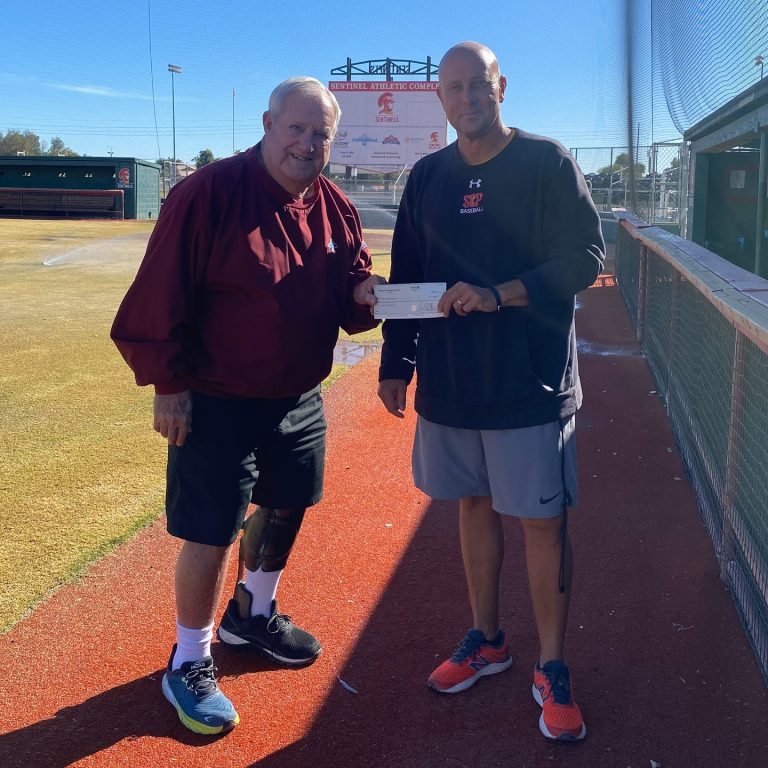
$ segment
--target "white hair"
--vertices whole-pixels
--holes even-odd
[[[285,80],[276,86],[270,95],[268,107],[269,112],[274,118],[279,115],[284,101],[289,94],[296,93],[305,97],[322,97],[330,104],[334,112],[334,121],[333,130],[335,135],[341,115],[340,107],[336,98],[320,81],[315,78],[306,76],[295,76]]]

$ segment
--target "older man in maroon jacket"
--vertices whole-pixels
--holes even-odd
[[[168,440],[166,512],[168,532],[184,540],[176,568],[177,637],[161,687],[183,723],[196,733],[217,734],[239,723],[237,712],[216,683],[210,650],[214,620],[232,545],[242,527],[238,581],[217,633],[223,643],[252,650],[284,666],[310,664],[322,651],[316,639],[277,611],[276,590],[306,509],[321,499],[326,427],[319,385],[329,372],[340,326],[350,333],[372,328],[373,286],[384,279],[371,274],[371,261],[357,212],[341,191],[322,176],[341,112],[333,95],[317,80],[298,76],[281,83],[273,92],[263,118],[264,138],[249,151],[206,166],[171,189],[136,277],[121,305],[112,328],[113,340],[135,374],[138,385],[154,385],[154,428]],[[243,523],[251,501],[258,507]]]

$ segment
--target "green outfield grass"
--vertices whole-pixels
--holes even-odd
[[[0,546],[0,631],[6,630],[53,590],[82,572],[86,566],[156,518],[162,511],[165,444],[151,428],[151,389],[136,387],[130,372],[109,339],[109,328],[119,303],[135,273],[152,222],[0,220],[0,457],[0,518],[4,526]],[[389,270],[388,251],[376,255],[375,270],[387,276]],[[337,365],[326,384],[344,371]],[[366,335],[374,340],[381,337],[378,330]]]

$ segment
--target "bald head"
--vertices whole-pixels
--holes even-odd
[[[458,62],[462,61],[469,62],[474,59],[483,63],[494,76],[498,79],[499,73],[499,68],[497,58],[491,49],[484,45],[473,41],[465,41],[452,46],[444,55],[441,60],[439,66],[439,73],[442,80],[444,65],[449,65],[453,62]]]
[[[460,147],[467,142],[480,142],[493,149],[506,138],[507,133],[500,116],[500,105],[504,98],[506,79],[500,74],[496,56],[488,47],[476,42],[466,41],[453,46],[445,54],[440,61],[438,94],[450,123],[456,129]]]

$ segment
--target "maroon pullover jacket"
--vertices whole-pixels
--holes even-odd
[[[269,176],[259,160],[259,145],[246,152],[204,167],[174,187],[165,202],[138,272],[117,313],[110,335],[141,385],[153,384],[158,393],[169,394],[189,389],[218,396],[274,398],[296,396],[319,384],[330,372],[339,326],[351,334],[376,326],[369,307],[353,302],[353,288],[370,274],[371,259],[356,210],[340,189],[321,175],[306,198],[297,202]]]

